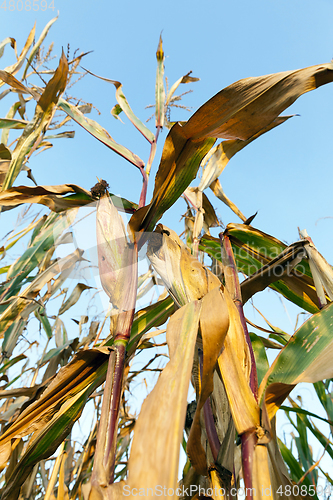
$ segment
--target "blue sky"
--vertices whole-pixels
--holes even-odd
[[[193,89],[193,93],[185,97],[183,103],[195,110],[222,88],[241,78],[294,69],[330,61],[333,55],[333,34],[331,29],[333,6],[331,2],[319,0],[315,3],[305,0],[236,2],[212,1],[171,1],[164,4],[147,1],[101,2],[54,0],[54,10],[41,11],[41,0],[35,0],[38,11],[9,11],[9,0],[6,10],[1,9],[2,39],[9,35],[17,39],[19,51],[36,19],[38,36],[46,23],[59,12],[59,20],[52,26],[47,40],[55,42],[55,55],[60,56],[61,48],[70,44],[71,55],[75,49],[93,52],[84,59],[83,65],[97,74],[121,81],[127,98],[136,114],[144,121],[152,113],[144,107],[154,103],[155,53],[160,32],[163,36],[165,56],[165,73],[171,84],[190,70],[202,80],[195,84],[182,86],[181,91]],[[261,229],[274,232],[275,236],[290,242],[297,237],[297,226],[306,227],[319,247],[326,244],[332,221],[318,219],[331,215],[331,175],[332,85],[327,85],[300,98],[287,112],[301,114],[246,148],[231,161],[220,179],[226,193],[247,216],[259,211],[255,224]],[[77,183],[89,189],[96,182],[96,176],[107,179],[113,191],[136,201],[141,181],[138,171],[76,126],[76,139],[55,142],[53,150],[37,157],[31,165],[39,184]],[[127,121],[123,124],[110,117],[110,110],[115,103],[114,87],[88,75],[73,88],[73,94],[95,105],[103,114],[92,113],[91,117],[100,122],[116,140],[124,144],[146,161],[149,153],[148,144]],[[209,194],[224,223],[236,221],[236,217]],[[171,119],[187,119],[191,114],[173,110]],[[3,65],[12,62],[10,49],[6,48]],[[8,100],[0,103],[1,113],[6,112]],[[165,130],[160,139],[160,146],[166,135]],[[156,156],[154,172],[159,164]],[[328,246],[329,258],[333,253]]]
[[[36,36],[40,34],[46,23],[59,12],[59,18],[50,31],[46,41],[55,43],[54,53],[59,57],[69,43],[71,56],[75,49],[93,52],[84,58],[83,65],[96,74],[122,82],[124,92],[135,113],[144,121],[152,114],[145,106],[153,103],[156,67],[155,54],[159,37],[162,31],[165,56],[165,74],[171,84],[191,69],[200,82],[182,87],[181,91],[192,89],[193,93],[185,96],[183,103],[194,111],[217,92],[238,79],[294,69],[329,62],[333,56],[333,3],[329,0],[254,0],[250,1],[185,0],[161,2],[125,0],[121,2],[62,0],[54,0],[54,9],[40,10],[46,6],[41,0],[23,3],[23,10],[19,12],[20,2],[7,0],[0,5],[1,39],[10,36],[15,38],[20,52],[31,28],[37,21]],[[253,225],[288,243],[298,240],[297,227],[306,228],[319,250],[329,262],[333,262],[332,236],[333,220],[332,197],[332,170],[333,84],[301,96],[285,114],[300,114],[251,144],[233,158],[220,178],[224,191],[247,217],[259,211]],[[141,177],[137,169],[113,153],[76,125],[71,126],[76,132],[76,138],[54,142],[54,148],[33,159],[30,166],[38,183],[44,185],[74,183],[90,189],[98,177],[108,180],[112,192],[137,202],[141,187]],[[91,116],[107,129],[114,139],[126,146],[147,162],[149,154],[148,142],[124,119],[124,125],[113,118],[109,112],[116,102],[113,86],[88,75],[73,88],[74,95],[94,104],[101,114],[93,111]],[[284,312],[278,298],[271,293],[270,305],[258,296],[256,304],[270,310],[272,322],[291,331],[297,308],[289,307],[291,322]],[[209,197],[223,223],[240,222],[232,212],[208,192]],[[179,217],[185,210],[185,202],[179,201],[164,221],[180,232]],[[6,47],[1,63],[2,68],[14,62],[10,47]],[[185,120],[191,115],[181,110],[172,110],[171,120]],[[4,116],[12,101],[5,99],[0,102],[0,115]],[[167,134],[163,131],[152,174],[156,172],[162,144]],[[31,185],[22,173],[16,183]],[[35,4],[36,11],[25,9]],[[148,200],[153,187],[151,178]],[[154,131],[154,120],[148,123]]]

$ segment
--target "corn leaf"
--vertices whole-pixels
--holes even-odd
[[[127,345],[127,356],[130,357],[135,351],[143,335],[153,327],[159,326],[167,321],[167,319],[175,312],[174,303],[171,297],[168,297],[136,312],[132,326],[130,339]]]
[[[123,146],[114,141],[108,132],[95,121],[85,117],[83,113],[76,107],[63,99],[59,99],[58,106],[63,111],[93,136],[115,152],[137,167],[140,168],[144,166],[144,162],[139,157]]]
[[[270,419],[274,416],[279,407],[290,392],[299,382],[308,382],[313,383],[324,379],[333,377],[333,370],[331,360],[333,349],[333,342],[332,338],[331,325],[333,321],[333,304],[329,304],[319,312],[315,314],[311,317],[299,328],[279,354],[267,372],[259,388],[259,395],[260,405],[265,403]]]
[[[157,62],[157,68],[155,90],[155,121],[156,127],[163,127],[164,123],[164,110],[165,100],[164,77],[164,54],[161,34],[160,36],[158,47],[156,54]]]
[[[240,139],[225,141],[222,142],[214,148],[213,154],[211,154],[208,162],[204,170],[202,178],[199,185],[199,190],[203,191],[215,181],[220,175],[232,157],[246,146],[265,133],[288,120],[291,116],[277,117],[272,123],[247,140],[240,140]]]
[[[53,279],[55,275],[59,274],[64,275],[65,280],[76,264],[81,258],[82,252],[77,251],[55,262],[43,272],[38,274],[36,278],[23,290],[21,294],[8,301],[9,305],[0,315],[0,328],[4,335],[4,340],[2,344],[2,351],[9,358],[16,344],[17,339],[21,333],[26,323],[31,312],[39,308],[41,304],[35,299],[43,287]]]
[[[12,87],[16,92],[23,94],[29,94],[31,95],[38,101],[41,95],[31,88],[28,87],[21,83],[18,79],[13,76],[13,74],[8,72],[4,70],[0,70],[0,80]]]
[[[0,121],[0,129],[24,129],[28,123],[26,120],[22,120],[5,118],[1,118]]]
[[[238,311],[235,305],[229,295],[225,290],[224,296],[227,301],[229,316],[229,327],[224,344],[224,348],[218,359],[218,365],[225,388],[236,429],[239,434],[255,429],[259,424],[259,407],[254,397],[249,385],[249,380],[251,365],[250,355],[248,347],[246,343]]]
[[[194,142],[186,137],[181,126],[177,123],[171,129],[166,139],[163,149],[162,156],[158,171],[156,175],[153,196],[150,204],[138,210],[132,217],[129,223],[132,232],[137,232],[145,230],[151,231],[164,212],[172,206],[189,185],[195,177],[202,159],[211,148],[216,140],[209,138]]]
[[[255,447],[253,462],[253,482],[254,494],[253,496],[261,500],[267,499],[268,500],[273,500],[273,494],[269,469],[268,454],[267,447],[263,445]]]
[[[108,82],[112,84],[116,87],[116,97],[118,104],[119,108],[117,108],[113,114],[116,118],[122,110],[125,114],[137,129],[150,143],[154,142],[155,138],[154,134],[142,123],[140,119],[136,117],[128,103],[122,89],[122,84],[118,81],[113,80],[105,78],[98,76],[87,70],[86,71],[90,74],[100,79]]]
[[[29,34],[25,44],[20,55],[17,59],[16,63],[12,65],[5,68],[5,71],[12,74],[13,75],[17,73],[20,69],[25,61],[25,57],[31,46],[33,42],[35,36],[35,32],[36,22]],[[4,84],[0,82],[0,88]]]
[[[37,42],[34,44],[27,60],[27,63],[22,76],[22,80],[24,80],[31,63],[44,40],[47,35],[50,28],[58,18],[58,16],[56,16],[56,17],[52,19],[47,23],[42,32]]]
[[[98,261],[100,277],[103,288],[109,297],[114,308],[117,312],[128,311],[133,308],[133,301],[137,291],[137,259],[134,247],[128,243],[125,229],[123,221],[111,199],[106,193],[98,200],[97,211],[96,227],[97,235]]]
[[[6,461],[6,449],[10,451],[10,445],[11,439],[28,435],[33,432],[34,436],[30,441],[24,454],[10,476],[2,493],[2,498],[9,500],[16,497],[20,487],[37,462],[52,455],[59,445],[66,437],[75,422],[79,417],[90,394],[104,381],[107,367],[108,354],[104,350],[93,349],[82,351],[77,354],[69,364],[62,368],[44,392],[36,401],[25,408],[11,426],[0,438],[0,457]]]
[[[0,58],[2,57],[4,53],[4,49],[7,44],[10,44],[13,49],[16,49],[16,41],[15,39],[10,37],[6,37],[5,39],[0,42]]]
[[[210,184],[210,188],[218,199],[219,199],[226,205],[244,222],[245,222],[247,218],[246,218],[236,205],[227,197],[222,188],[220,181],[217,179]]]
[[[266,373],[269,367],[269,363],[267,357],[265,347],[263,342],[259,336],[253,333],[250,333],[250,337],[255,358],[258,379],[259,386]]]
[[[0,205],[4,206],[3,211],[9,210],[23,203],[38,203],[46,206],[55,212],[59,212],[73,208],[96,203],[96,199],[92,197],[91,192],[81,187],[74,184],[65,184],[53,186],[38,186],[34,187],[20,186],[10,188],[0,193]],[[137,205],[123,198],[118,197],[110,193],[114,204],[118,210],[129,213],[133,213],[136,209]]]
[[[65,89],[67,80],[68,66],[67,60],[63,52],[58,68],[53,76],[46,86],[43,93],[38,100],[33,120],[26,126],[23,133],[19,139],[15,148],[12,154],[12,159],[3,184],[1,190],[3,191],[11,187],[21,170],[27,154],[41,135],[43,135],[52,118],[60,95]]]
[[[259,279],[257,283],[260,283],[260,271],[264,265],[269,264],[280,254],[286,250],[287,246],[279,240],[259,230],[247,225],[237,224],[229,224],[227,227],[227,233],[231,242],[238,270],[250,276],[258,271]],[[319,309],[319,304],[308,262],[304,259],[290,273],[282,275],[280,279],[269,284],[269,286],[299,306],[310,312],[317,312]],[[206,235],[201,239],[199,248],[218,260],[221,260],[221,252],[219,239]],[[273,280],[278,277],[281,270],[273,273],[269,267],[267,270]],[[240,286],[249,286],[249,282],[245,283]]]
[[[214,386],[213,379],[216,363],[222,349],[229,325],[229,316],[227,304],[222,291],[217,287],[203,297],[200,316],[200,329],[203,345],[203,364],[199,398],[197,402],[197,406],[187,444],[187,452],[192,465],[198,473],[203,475],[207,474],[206,454],[201,444],[201,436],[200,413],[207,399],[213,391]]]
[[[68,299],[65,302],[60,308],[58,314],[61,315],[71,307],[76,304],[79,299],[80,299],[81,295],[84,290],[90,289],[93,288],[83,283],[78,283],[75,287]]]
[[[184,246],[179,238],[174,236],[165,226],[159,225],[156,231],[151,235],[147,251],[147,255],[154,268],[161,278],[177,306],[182,306],[189,302],[203,298],[209,291],[220,286],[220,281],[214,274],[204,268],[202,264],[190,254],[189,250]]]
[[[192,366],[194,350],[198,327],[201,304],[197,302],[188,304],[175,313],[169,321],[167,329],[167,340],[169,347],[170,359],[159,378],[153,390],[143,403],[141,411],[135,426],[133,442],[128,467],[128,483],[131,489],[136,487],[141,488],[154,487],[158,485],[176,489],[178,474],[178,464],[187,404],[187,396]],[[152,421],[156,422],[154,427],[146,424]],[[169,398],[164,398],[167,392]]]
[[[192,70],[185,75],[177,80],[171,87],[167,95],[165,106],[168,106],[174,99],[172,98],[175,91],[176,91],[180,84],[192,83],[201,80],[198,78],[190,76],[192,72]]]
[[[274,500],[299,500],[300,496],[297,494],[299,489],[293,489],[294,484],[290,479],[286,465],[282,458],[277,439],[275,427],[276,425],[274,417],[271,423],[272,438],[267,445],[269,461],[268,460],[271,482],[271,490]],[[310,497],[319,500],[315,494],[315,490]],[[292,492],[296,492],[296,495]]]
[[[333,81],[333,63],[322,64],[294,71],[290,71],[257,77],[247,78],[234,83],[222,90],[202,106],[189,120],[184,126],[184,133],[193,139],[201,139],[207,137],[248,140],[268,126],[288,107],[301,95]]]

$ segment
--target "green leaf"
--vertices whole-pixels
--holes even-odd
[[[256,273],[258,274],[258,279],[257,284],[260,290],[260,277],[261,271],[266,269],[269,286],[280,293],[288,299],[309,312],[317,312],[319,309],[318,304],[318,300],[309,266],[305,258],[293,269],[288,273],[283,274],[277,281],[271,282],[272,279],[279,277],[279,273],[263,266],[268,265],[281,254],[286,250],[287,246],[279,240],[259,230],[244,224],[228,224],[226,230],[231,242],[236,264],[239,271],[244,273],[249,276]],[[218,260],[221,260],[221,255],[220,240],[207,235],[201,239],[199,248]],[[245,282],[241,286],[248,287],[251,282]],[[246,293],[247,298],[250,287]],[[286,264],[289,262],[287,257]]]
[[[116,87],[116,98],[119,106],[114,108],[113,116],[118,117],[118,116],[122,110],[125,114],[137,129],[150,143],[154,142],[155,138],[154,134],[148,129],[144,123],[142,123],[140,119],[136,117],[128,103],[122,89],[122,84],[118,81],[113,80],[98,76],[89,71],[84,68],[88,73],[100,79],[108,82],[112,84]]]
[[[255,358],[258,380],[258,384],[259,386],[266,373],[269,368],[269,363],[268,361],[264,344],[260,337],[254,333],[249,333]]]
[[[175,100],[178,98],[173,98],[173,95],[175,91],[176,91],[180,84],[183,84],[196,82],[200,80],[199,78],[193,77],[190,76],[192,72],[192,70],[185,75],[176,81],[171,87],[168,93],[165,104],[166,108],[173,100]]]
[[[171,297],[169,295],[167,298],[157,301],[156,303],[149,306],[136,312],[132,326],[130,339],[127,345],[127,356],[130,357],[135,351],[143,335],[152,328],[164,324],[167,320],[174,312],[174,303]]]
[[[333,323],[333,302],[308,319],[295,333],[287,344],[280,352],[266,374],[259,388],[259,400],[261,405],[265,402],[269,417],[272,418],[281,404],[290,392],[298,383],[303,382],[314,383],[327,378],[332,378],[333,374],[333,366],[331,361],[333,353],[333,340],[331,326]]]
[[[82,112],[76,107],[63,99],[59,99],[58,106],[61,109],[88,132],[112,150],[140,169],[144,166],[144,162],[140,158],[125,147],[115,142],[106,130],[95,121],[91,119],[86,118]]]
[[[32,246],[28,247],[26,251],[12,264],[7,276],[7,279],[12,279],[5,297],[5,301],[17,287],[20,286],[23,280],[34,268],[40,264],[45,254],[55,243],[55,242],[69,225],[72,224],[77,214],[77,210],[75,210],[64,215],[52,214],[47,218],[43,226],[34,240]]]
[[[158,171],[155,178],[155,183],[153,197],[150,204],[138,210],[132,217],[129,224],[131,228],[132,232],[147,231],[151,231],[154,227],[156,223],[162,216],[177,200],[189,185],[195,177],[202,159],[213,146],[215,139],[210,138],[194,142],[184,135],[183,128],[177,122],[169,132],[164,145],[162,156]]]
[[[297,413],[299,415],[305,415],[311,417],[316,418],[330,425],[333,425],[333,421],[327,419],[309,411],[299,407],[298,406],[292,407],[281,405],[279,409],[283,410],[288,413],[291,412]]]
[[[48,339],[51,339],[53,335],[52,332],[52,328],[47,316],[46,315],[44,312],[43,308],[38,308],[40,309],[35,310],[34,314],[38,320],[43,326],[43,327]]]
[[[20,69],[25,61],[25,57],[29,49],[33,42],[35,35],[35,33],[36,21],[32,29],[29,34],[21,53],[14,64],[5,68],[5,71],[13,75],[17,73]],[[0,89],[3,84],[4,83],[0,82]]]

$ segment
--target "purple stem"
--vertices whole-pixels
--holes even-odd
[[[222,258],[226,281],[229,282],[229,287],[234,302],[238,310],[246,341],[249,349],[251,361],[250,384],[249,384],[256,401],[258,401],[258,382],[256,366],[252,345],[249,335],[244,314],[242,301],[241,290],[238,277],[237,269],[231,244],[229,238],[226,234],[220,233],[219,237],[221,242]],[[244,483],[246,491],[246,500],[253,499],[253,459],[257,438],[255,430],[251,430],[240,435],[242,452],[242,463]]]
[[[112,391],[110,401],[110,408],[109,421],[108,436],[106,444],[104,459],[104,465],[109,484],[112,484],[114,479],[114,471],[116,451],[117,436],[119,413],[120,404],[122,393],[122,388],[124,369],[125,361],[126,347],[124,343],[116,345],[115,349],[116,357],[114,368]]]
[[[208,440],[212,453],[215,463],[217,460],[218,455],[221,445],[217,433],[213,416],[212,410],[210,404],[210,398],[208,398],[204,405],[204,412],[205,426]]]
[[[204,404],[204,415],[206,432],[208,440],[212,453],[214,461],[216,462],[221,445],[217,433],[211,406],[210,403],[210,398],[209,396]],[[200,348],[198,354],[199,354],[200,374],[202,380],[203,360],[203,352]]]
[[[148,179],[147,175],[144,169],[140,167],[140,171],[142,175],[143,179],[143,183],[141,192],[140,197],[138,208],[145,206],[146,202],[147,189]]]
[[[114,371],[116,359],[116,353],[112,348],[109,358],[103,397],[101,412],[99,422],[95,455],[94,461],[94,465],[91,482],[97,489],[104,476],[102,469],[104,468],[103,462],[105,454],[104,448],[106,439],[108,434],[108,425],[110,401],[114,377]]]
[[[127,294],[122,304],[122,309],[115,319],[115,327],[113,331],[114,341],[109,361],[97,439],[96,450],[96,456],[92,480],[94,483],[95,487],[102,487],[106,480],[108,484],[112,484],[114,480],[114,473],[117,439],[118,424],[120,405],[122,394],[124,371],[126,356],[126,347],[129,340],[134,316],[137,292],[137,264],[138,254],[137,245],[134,244],[133,252],[130,256],[132,260],[132,270],[125,284],[123,285],[127,287]]]
[[[240,437],[241,441],[242,461],[243,476],[245,488],[246,496],[246,500],[251,500],[253,497],[253,484],[252,480],[253,466],[253,460],[254,452],[257,440],[257,437],[254,431],[251,430],[242,434]]]

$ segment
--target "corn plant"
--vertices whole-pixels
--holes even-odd
[[[0,71],[1,99],[11,92],[19,98],[0,122],[3,131],[0,148],[1,183],[0,202],[2,213],[23,204],[41,204],[50,210],[10,238],[0,250],[4,258],[15,244],[30,233],[25,252],[13,262],[0,269],[5,278],[0,289],[0,329],[2,340],[2,391],[0,453],[2,476],[2,498],[115,499],[125,496],[163,496],[187,498],[236,498],[241,486],[247,498],[317,498],[319,470],[331,484],[332,477],[315,460],[307,439],[310,431],[333,459],[333,443],[312,420],[318,417],[293,400],[289,393],[300,382],[313,384],[327,417],[323,421],[333,426],[331,390],[332,367],[333,271],[305,231],[300,232],[300,240],[288,245],[252,226],[253,217],[247,218],[224,193],[219,178],[230,159],[245,146],[292,117],[280,114],[303,94],[333,81],[333,63],[241,80],[218,92],[185,122],[170,122],[170,109],[180,98],[174,94],[180,85],[197,81],[188,73],[165,90],[163,39],[158,43],[155,95],[155,127],[154,132],[134,114],[118,81],[90,74],[89,78],[101,78],[116,88],[114,117],[123,112],[147,141],[147,162],[117,142],[97,122],[85,116],[90,109],[65,95],[82,55],[71,60],[63,53],[44,86],[30,84],[29,76],[38,76],[39,50],[54,19],[46,27],[36,43],[34,27],[14,65]],[[135,203],[109,193],[109,179],[101,180],[90,190],[73,184],[46,186],[14,185],[23,170],[35,181],[26,164],[37,151],[49,146],[55,135],[47,135],[47,130],[62,127],[71,120],[141,171],[142,186]],[[79,282],[67,298],[65,284],[76,264],[84,259],[82,249],[57,259],[56,247],[71,238],[69,229],[77,216],[79,206],[95,205],[99,273],[102,287],[112,307],[100,323],[83,314],[78,324],[81,333],[90,320],[88,334],[69,341],[62,314],[78,302],[90,286]],[[267,322],[266,337],[249,331],[243,305],[267,286],[311,315],[291,336]],[[162,332],[156,328],[165,324],[169,359],[137,416],[130,413],[127,393],[137,374],[130,367],[143,348],[153,353],[143,371],[148,370],[160,351],[154,338]],[[12,368],[28,358],[28,354],[16,353],[22,337],[29,338],[29,320],[34,316],[46,338],[43,355],[32,368],[26,362],[16,380],[11,379]],[[80,452],[74,452],[70,431],[88,403],[94,401],[97,420]],[[230,223],[214,238],[209,230],[221,225],[205,192],[208,188],[241,219],[242,223]],[[159,221],[181,196],[186,204],[184,239]],[[276,415],[284,410],[298,435],[293,434],[297,455],[276,434]],[[146,308],[137,308],[138,297],[155,285],[164,286],[164,292]],[[162,127],[168,129],[155,179],[149,179]],[[138,254],[145,249],[150,265],[148,273],[138,277]],[[48,314],[50,298],[63,294],[64,300],[55,316]],[[187,458],[180,481],[178,476],[180,445],[186,450]],[[7,38],[0,45],[0,57],[6,44],[16,49],[16,40]],[[27,119],[26,103],[35,102],[34,117]],[[279,352],[270,365],[266,354],[268,348]],[[195,390],[195,401],[187,403],[190,382]],[[154,187],[151,200],[147,202],[147,187],[150,180]],[[120,210],[132,215],[126,228]],[[22,132],[9,144],[8,139],[12,130]],[[55,337],[56,349],[47,350],[51,338]],[[63,138],[74,134],[61,131],[57,136]],[[44,372],[39,383],[38,374],[44,365]]]

